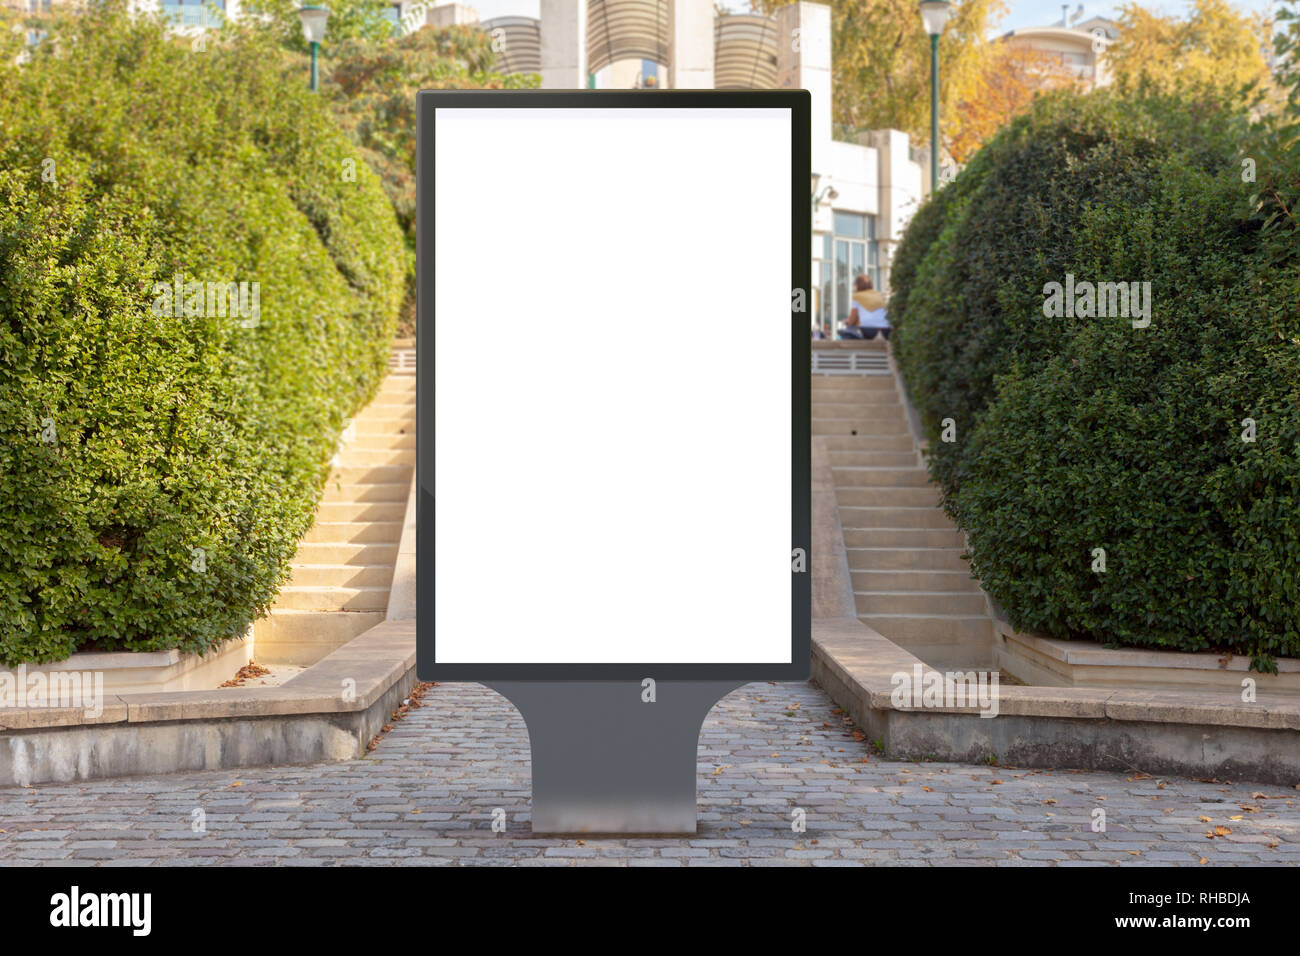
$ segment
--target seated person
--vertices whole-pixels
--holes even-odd
[[[872,340],[878,331],[888,340],[891,327],[886,316],[885,299],[874,287],[871,278],[866,275],[858,275],[855,280],[855,290],[849,320],[859,331],[859,337]]]

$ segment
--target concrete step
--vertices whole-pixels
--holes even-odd
[[[306,565],[340,565],[349,564],[365,566],[374,565],[385,565],[391,568],[396,562],[398,543],[394,542],[390,544],[300,542],[294,561]]]
[[[831,392],[879,391],[897,391],[893,374],[854,375],[834,375],[812,374],[810,385],[815,395],[818,391]]]
[[[878,435],[856,436],[848,435],[826,436],[819,439],[828,452],[834,453],[843,452],[904,451],[914,451],[915,447],[911,434],[899,434],[897,435]]]
[[[384,543],[393,544],[400,542],[403,521],[377,522],[323,522],[317,521],[304,537],[303,541],[335,544],[352,543]]]
[[[894,416],[901,417],[905,415],[902,405],[890,393],[868,392],[851,401],[833,400],[824,400],[814,397],[811,405],[813,418],[852,418],[868,416],[874,418]]]
[[[811,419],[811,434],[815,436],[824,435],[859,435],[863,436],[876,435],[892,435],[907,434],[907,422],[900,417],[878,420],[869,418],[849,419],[837,419],[815,418]]]
[[[839,510],[842,528],[847,530],[889,527],[903,527],[950,530],[953,523],[941,509],[933,505],[894,506],[890,505],[853,506],[840,502]],[[852,491],[851,495],[863,495],[864,491]]]
[[[832,451],[828,452],[832,467],[920,467],[919,455],[913,450],[909,450],[845,451]]]
[[[964,536],[956,529],[892,527],[845,530],[843,534],[845,547],[878,548],[884,547],[913,548],[935,547],[948,548],[965,548]]]
[[[324,488],[321,503],[392,502],[400,501],[405,502],[410,495],[409,474],[407,481],[391,483],[362,483],[331,481]]]
[[[402,431],[411,431],[416,429],[416,414],[413,407],[408,414],[393,415],[389,414],[361,415],[354,420],[357,434],[373,434],[380,430],[394,433]]]
[[[269,664],[312,664],[357,636],[382,622],[386,616],[385,611],[351,612],[327,611],[300,611],[280,609],[257,621],[254,626],[256,656],[259,663]]]
[[[354,445],[347,445],[338,456],[338,465],[343,466],[352,466],[398,465],[413,468],[416,463],[415,447],[391,449],[359,448]]]
[[[921,507],[928,506],[937,508],[939,503],[939,494],[937,489],[930,485],[903,486],[894,486],[835,488],[839,507],[899,507],[912,506]]]
[[[416,434],[416,423],[412,420],[407,422],[367,421],[354,422],[356,438],[360,444],[362,439],[371,439],[386,436],[409,434],[413,436]]]
[[[333,522],[400,521],[404,519],[407,501],[380,502],[323,502],[317,507],[316,521]]]
[[[398,464],[386,464],[382,465],[337,466],[332,469],[328,480],[346,484],[382,484],[409,483],[411,472],[410,466]]]
[[[977,591],[973,592],[892,591],[882,592],[857,591],[854,595],[858,614],[925,614],[978,616],[988,613],[983,594]]]
[[[295,587],[310,587],[351,588],[372,587],[387,589],[391,586],[394,568],[392,563],[370,565],[341,563],[337,564],[296,564],[292,566],[291,585]]]
[[[925,662],[930,655],[923,649],[927,647],[965,647],[984,655],[978,659],[987,661],[991,653],[993,638],[992,622],[986,615],[903,614],[867,613],[858,615],[859,619],[892,641],[913,652]]]
[[[348,587],[308,586],[290,585],[281,589],[275,606],[279,608],[316,611],[387,611],[389,587]]]
[[[961,548],[846,548],[850,570],[940,570],[959,571],[966,570],[968,566],[961,556],[963,552]]]
[[[968,570],[953,571],[856,570],[851,572],[852,586],[856,592],[894,592],[903,591],[980,593],[978,582],[971,578]]]
[[[403,432],[385,435],[359,435],[350,443],[345,446],[345,451],[390,450],[415,450],[417,435],[415,429]]]
[[[930,483],[928,470],[918,464],[911,467],[883,467],[873,465],[869,466],[833,466],[833,476],[836,488],[901,487],[928,487]]]

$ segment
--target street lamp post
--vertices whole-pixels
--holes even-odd
[[[931,188],[932,194],[938,189],[939,149],[938,118],[939,108],[939,87],[938,42],[950,14],[950,4],[945,0],[921,0],[919,7],[924,26],[931,42]]]
[[[311,54],[310,79],[310,89],[314,92],[318,90],[318,50],[324,36],[329,12],[327,8],[319,6],[303,6],[298,11],[302,25],[304,36],[310,46]]]
[[[822,175],[814,172],[810,175],[812,179],[811,212],[815,220],[817,210],[824,200],[828,199],[832,201],[838,198],[838,192],[829,184],[818,190]]]

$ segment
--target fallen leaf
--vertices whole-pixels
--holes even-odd
[[[1208,816],[1202,815],[1198,817],[1198,822],[1209,823],[1213,820]]]

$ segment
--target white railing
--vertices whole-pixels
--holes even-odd
[[[891,374],[886,353],[874,350],[824,349],[814,348],[812,352],[812,374],[834,374],[857,375]]]
[[[410,349],[395,349],[391,352],[389,366],[390,373],[397,374],[409,374],[414,375],[416,371],[416,349]]]

